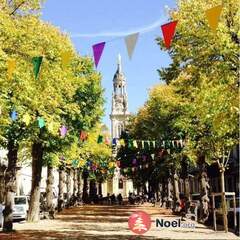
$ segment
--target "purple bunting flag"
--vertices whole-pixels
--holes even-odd
[[[60,129],[60,134],[62,137],[66,137],[65,136],[67,133],[67,127],[66,126],[62,126]]]
[[[94,60],[96,68],[97,68],[98,64],[100,59],[105,46],[105,42],[101,42],[101,43],[96,44],[92,46],[93,50]]]

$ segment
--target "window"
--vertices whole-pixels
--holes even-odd
[[[119,187],[118,185],[119,189],[123,189],[123,180],[121,179],[119,179]]]
[[[120,139],[121,134],[123,130],[123,128],[121,124],[118,125],[117,133],[119,134],[117,134]]]

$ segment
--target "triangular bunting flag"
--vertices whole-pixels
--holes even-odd
[[[39,73],[43,58],[42,56],[37,56],[39,57],[33,57],[32,61],[33,65],[33,68],[35,79],[37,79]]]
[[[18,114],[16,111],[11,112],[11,116],[10,114],[12,120],[15,121],[17,120]]]
[[[119,143],[120,141],[120,146],[125,146],[125,142],[124,139],[120,139]]]
[[[206,10],[205,15],[206,13],[206,17],[208,21],[210,28],[215,32],[217,28],[218,24],[222,9],[222,5],[221,5],[214,7],[210,9]]]
[[[27,127],[30,123],[31,121],[31,117],[27,112],[25,115],[24,113],[23,120],[23,121],[26,125]]]
[[[135,33],[130,35],[129,35],[125,37],[125,42],[127,49],[129,58],[131,59],[133,54],[134,48],[135,50],[136,43],[138,39],[139,33]]]
[[[64,70],[66,67],[67,67],[71,60],[72,54],[70,51],[64,51],[66,52],[62,52],[61,56],[62,60],[62,66]]]
[[[180,146],[183,147],[183,141],[184,140],[180,139]]]
[[[62,126],[59,130],[60,130],[60,133],[61,137],[65,137],[65,136],[67,133],[67,127],[66,126]]]
[[[79,164],[79,160],[73,160],[72,162],[72,166],[76,168],[77,168]]]
[[[80,134],[80,140],[85,141],[87,138],[87,133],[85,131],[81,131]]]
[[[128,148],[130,148],[130,150],[133,146],[133,141],[134,140],[130,139],[128,141]]]
[[[117,145],[117,139],[115,138],[113,138],[112,143],[112,145]]]
[[[103,136],[101,135],[99,135],[97,141],[97,143],[100,143],[98,144],[103,143]]]
[[[109,145],[110,144],[110,140],[108,136],[106,136],[105,139],[104,143],[107,145]]]
[[[166,48],[170,48],[171,43],[174,35],[175,33],[176,26],[178,22],[179,21],[172,21],[174,22],[170,22],[161,26],[162,31],[165,44]]]
[[[138,145],[136,140],[134,140],[133,143],[133,147],[138,148]]]
[[[93,50],[94,60],[96,68],[97,68],[98,64],[100,59],[105,46],[105,42],[101,42],[101,43],[96,44],[92,46]]]
[[[12,77],[14,71],[16,67],[16,60],[14,59],[8,59],[7,63],[7,67],[8,77],[9,80],[13,78]]]
[[[53,134],[54,134],[54,123],[55,122],[51,121],[50,122],[48,125],[48,131]]]
[[[38,125],[40,129],[44,127],[45,126],[45,122],[43,118],[42,117],[38,117]]]

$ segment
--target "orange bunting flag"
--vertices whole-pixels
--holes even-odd
[[[16,67],[16,60],[14,59],[8,59],[7,61],[7,65],[8,79],[12,79],[12,76]]]
[[[207,10],[206,11],[205,13],[210,27],[214,32],[216,31],[218,24],[222,9],[222,5],[218,5],[218,6],[211,8]]]
[[[162,31],[163,35],[164,41],[166,48],[170,48],[171,43],[175,33],[176,26],[178,22],[179,21],[173,21],[171,22],[170,22],[161,26]]]
[[[85,141],[87,139],[88,135],[86,132],[82,131],[80,133],[80,140]]]

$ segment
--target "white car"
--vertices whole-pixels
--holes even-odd
[[[29,202],[28,204],[29,199],[28,196],[16,196],[14,197],[13,214],[13,220],[23,220],[27,218],[27,214],[29,209]]]

